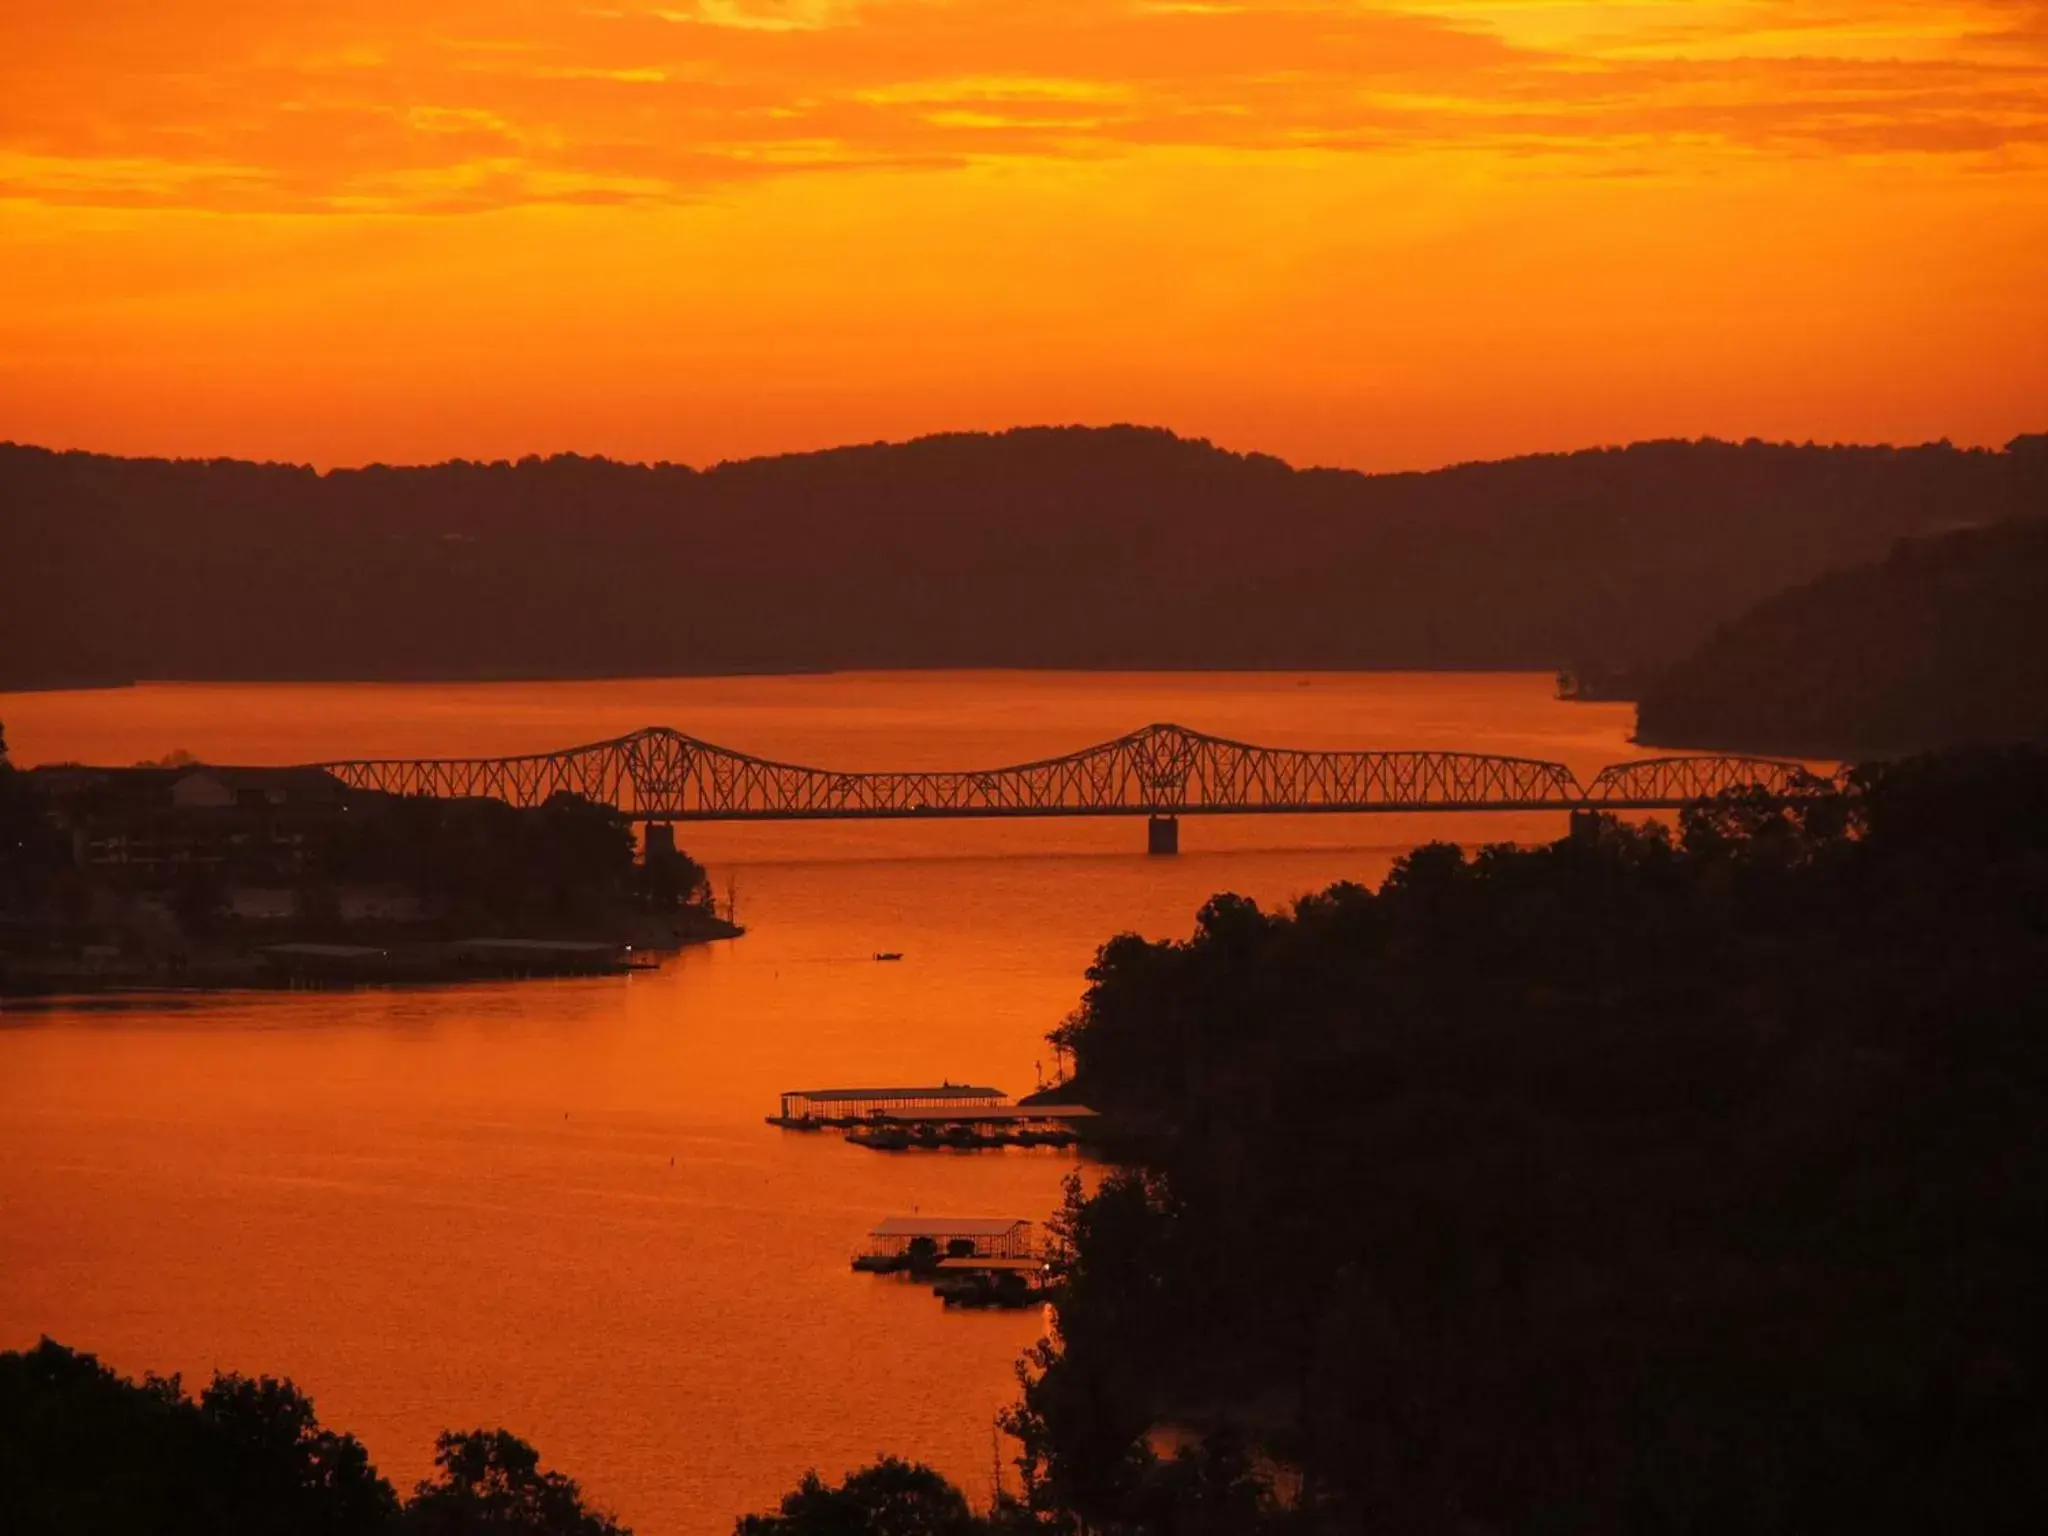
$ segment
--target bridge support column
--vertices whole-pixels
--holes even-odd
[[[644,831],[643,858],[644,877],[642,889],[650,904],[658,910],[669,910],[678,906],[688,892],[684,889],[681,876],[682,860],[676,845],[674,826],[670,823],[647,823]]]
[[[1178,855],[1179,847],[1179,819],[1172,815],[1153,815],[1149,818],[1147,833],[1147,851],[1149,855],[1158,856]]]

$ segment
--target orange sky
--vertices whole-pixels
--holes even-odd
[[[0,438],[131,452],[252,455],[337,463],[574,450],[689,461],[1019,421],[1148,421],[1305,461],[1387,468],[1655,435],[1989,441],[2048,426],[2048,5],[2010,0],[1653,0],[1649,3],[1249,0],[72,0],[10,7],[0,59]]]

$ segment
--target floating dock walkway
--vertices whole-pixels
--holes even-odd
[[[876,1151],[944,1148],[974,1150],[1013,1146],[1067,1148],[1079,1140],[1078,1127],[1099,1118],[1095,1110],[1078,1104],[1012,1104],[998,1088],[947,1083],[934,1086],[792,1090],[780,1095],[781,1113],[766,1117],[768,1124],[791,1130],[813,1132],[828,1128],[846,1130],[848,1142]]]

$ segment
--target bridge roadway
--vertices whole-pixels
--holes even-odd
[[[1159,723],[1066,755],[1007,767],[957,771],[848,772],[775,762],[711,744],[659,726],[595,744],[515,757],[456,759],[363,759],[316,764],[355,789],[450,798],[490,797],[531,808],[563,792],[608,805],[641,822],[1147,815],[1155,851],[1173,851],[1180,815],[1465,811],[1671,810],[1734,788],[1754,788],[1779,801],[1826,792],[1833,782],[1795,763],[1747,757],[1693,756],[1655,758],[1611,765],[1585,785],[1562,763],[1464,752],[1295,750],[1251,745]]]

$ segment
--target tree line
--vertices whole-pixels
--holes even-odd
[[[1763,601],[1716,631],[1700,648],[1655,676],[1640,701],[1637,738],[1646,743],[1854,758],[2017,740],[2048,741],[2048,515],[1899,542],[1882,560],[1831,573]]]
[[[176,1376],[128,1380],[86,1355],[45,1339],[31,1350],[0,1353],[0,1514],[8,1531],[23,1536],[476,1536],[486,1532],[543,1536],[630,1536],[625,1527],[586,1504],[574,1480],[541,1468],[534,1448],[502,1429],[447,1432],[437,1439],[434,1477],[422,1480],[403,1501],[375,1469],[359,1440],[321,1425],[311,1400],[285,1380],[218,1374],[194,1397]]]
[[[328,471],[270,463],[125,459],[0,444],[0,687],[146,678],[367,679],[660,675],[729,671],[932,666],[1520,668],[1586,663],[1635,671],[1682,656],[1719,624],[1772,592],[1881,553],[1899,537],[2036,511],[2048,497],[2048,453],[2032,438],[1999,452],[1664,441],[1393,476],[1303,468],[1154,430],[1120,426],[958,434],[691,469],[577,457]]]
[[[0,1352],[0,1527],[13,1536],[632,1536],[629,1528],[587,1500],[575,1479],[542,1466],[536,1449],[504,1428],[444,1432],[436,1439],[434,1472],[403,1497],[377,1472],[360,1440],[321,1424],[312,1401],[287,1380],[218,1373],[195,1395],[175,1376],[122,1377],[92,1356],[45,1339],[29,1350]],[[923,1465],[885,1457],[831,1485],[809,1472],[772,1512],[739,1517],[734,1536],[976,1536],[986,1528],[957,1489]]]

